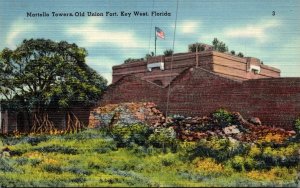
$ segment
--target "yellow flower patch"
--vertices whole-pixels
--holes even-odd
[[[276,167],[274,168],[273,168],[269,171],[261,171],[255,170],[247,173],[246,176],[252,179],[257,180],[264,181],[269,180],[267,181],[284,180],[290,180],[297,175],[295,170],[290,170],[285,167],[281,168],[282,167]]]
[[[198,172],[216,173],[220,173],[224,170],[224,166],[221,164],[216,163],[214,159],[210,158],[206,158],[202,159],[196,158],[194,161],[195,166],[195,170]]]

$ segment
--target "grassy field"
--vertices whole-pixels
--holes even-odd
[[[59,135],[46,135],[1,137],[0,147],[10,149],[9,153],[3,152],[0,161],[0,185],[5,186],[78,186],[82,187],[91,186],[197,186],[285,186],[298,187],[299,156],[298,151],[300,145],[298,141],[289,141],[280,144],[256,143],[257,144],[231,142],[225,138],[213,138],[192,142],[180,141],[165,134],[148,133],[143,126],[137,126],[135,130],[128,131],[128,128],[120,128],[114,131],[105,131],[97,129],[88,129],[79,133]]]

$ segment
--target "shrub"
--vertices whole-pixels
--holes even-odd
[[[242,171],[249,171],[255,168],[256,168],[256,163],[254,159],[250,157],[235,156],[234,158],[229,161],[230,164],[232,168],[236,170],[237,171],[241,172]]]
[[[111,133],[113,134],[113,138],[117,141],[117,145],[120,147],[125,147],[129,146],[134,143],[138,144],[139,145],[144,145],[147,139],[150,134],[150,130],[148,126],[140,124],[136,124],[125,126],[127,125],[118,125],[120,124],[113,126]]]
[[[176,138],[176,134],[173,128],[157,128],[149,137],[148,142],[149,144],[154,146],[155,147],[164,148],[162,149],[170,148],[173,150],[171,151],[176,151],[178,148],[178,141]]]
[[[48,172],[52,173],[61,174],[63,171],[62,167],[57,165],[47,164],[45,165],[44,165],[43,169]]]
[[[300,118],[299,118],[297,119],[296,120],[294,126],[295,130],[297,135],[300,136]]]
[[[16,161],[18,165],[24,165],[28,163],[29,161],[29,159],[25,157],[19,157],[21,158],[17,158]]]
[[[195,148],[194,148],[190,151],[187,152],[188,156],[189,159],[193,159],[197,157],[209,157],[213,158],[219,162],[225,161],[237,155],[241,155],[246,154],[249,150],[249,145],[242,143],[233,143],[228,140],[230,139],[224,138],[220,139],[215,137],[213,137],[209,140],[203,139],[198,142]]]
[[[164,158],[164,160],[163,158],[161,162],[163,166],[171,166],[172,165],[177,161],[173,158]]]
[[[209,174],[212,175],[219,175],[223,173],[224,172],[224,168],[222,164],[218,164],[214,159],[210,158],[196,158],[193,162],[193,163],[195,167],[196,172],[200,172],[207,175]]]
[[[256,161],[256,165],[255,165],[254,169],[269,169],[274,166],[290,167],[297,166],[299,163],[299,156],[298,154],[299,144],[295,143],[288,143],[290,144],[274,145],[261,145],[259,149],[257,145],[253,146],[250,150],[248,154],[251,157]]]
[[[31,159],[30,162],[32,166],[36,166],[40,164],[42,161],[42,159]]]
[[[249,152],[248,153],[248,154],[250,157],[254,157],[260,155],[262,152],[261,148],[260,148],[255,144],[253,144],[250,148]]]
[[[240,156],[235,156],[232,161],[231,164],[231,165],[234,169],[238,171],[242,171],[244,170],[243,163],[244,158]]]
[[[225,127],[232,124],[233,120],[233,117],[231,113],[224,109],[220,109],[216,111],[212,114],[212,118],[216,121],[216,123],[222,127]]]

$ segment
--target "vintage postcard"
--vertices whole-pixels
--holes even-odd
[[[121,187],[171,187],[239,187],[243,186],[258,187],[300,187],[300,4],[298,0],[276,1],[246,0],[209,1],[199,0],[123,0],[0,0],[0,187]]]

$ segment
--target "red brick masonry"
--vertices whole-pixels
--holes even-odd
[[[198,53],[198,67],[196,67],[196,53],[191,53],[175,54],[173,63],[171,69],[171,57],[167,57],[161,56],[152,58],[146,62],[138,62],[119,65],[113,67],[113,83],[103,96],[100,105],[111,103],[148,101],[156,103],[161,111],[166,112],[169,83],[170,87],[168,109],[168,114],[196,115],[204,116],[220,108],[225,108],[231,111],[238,111],[245,117],[259,117],[263,124],[291,129],[296,118],[300,116],[300,78],[280,78],[280,70],[262,64],[259,59],[253,58],[242,58],[222,53],[210,51]],[[153,68],[151,72],[147,69],[147,65],[157,62],[164,62],[164,71],[159,68]],[[249,68],[259,69],[259,73]]]

